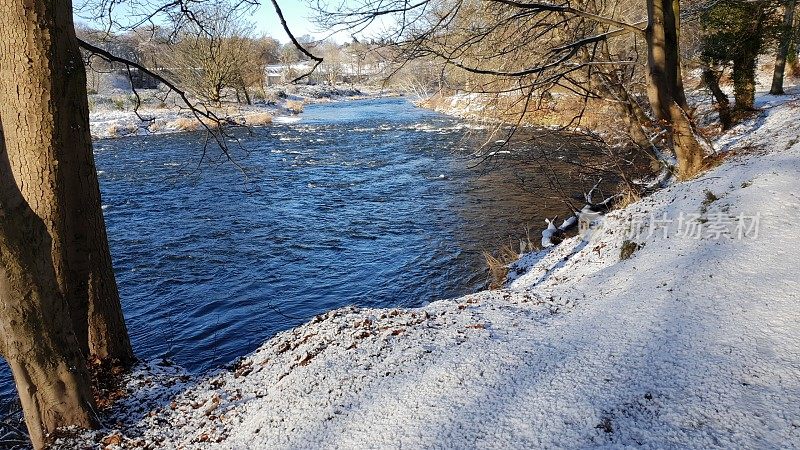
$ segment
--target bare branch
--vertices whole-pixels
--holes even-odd
[[[284,30],[287,34],[294,46],[302,53],[306,56],[315,61],[314,66],[308,71],[292,80],[293,84],[312,74],[316,69],[322,63],[324,59],[313,54],[300,43],[294,35],[287,23],[281,8],[277,2],[277,0],[271,0],[273,8],[278,16]]]

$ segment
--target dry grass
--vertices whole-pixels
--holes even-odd
[[[498,251],[497,255],[487,252],[483,252],[487,265],[490,276],[489,289],[499,289],[505,284],[508,274],[510,264],[519,259],[520,254],[516,251],[512,245],[507,244]]]
[[[107,135],[113,137],[118,137],[128,135],[136,132],[136,128],[125,124],[112,123],[112,124],[108,126],[107,131]]]
[[[486,122],[520,123],[524,125],[547,127],[581,127],[616,135],[626,128],[621,126],[619,117],[608,102],[592,99],[585,103],[582,97],[561,93],[541,102],[536,99],[527,104],[523,95],[495,95],[489,94],[473,98],[461,97],[454,102],[452,97],[440,92],[418,103],[422,107],[451,114],[453,108],[463,111],[465,118]],[[580,120],[576,120],[580,110],[582,112]]]
[[[196,131],[201,127],[201,123],[194,118],[189,118],[184,117],[176,119],[170,123],[170,127],[178,130],[185,131]]]
[[[641,200],[641,196],[638,192],[631,188],[627,187],[620,194],[620,198],[614,205],[615,209],[623,209],[632,204],[637,202]]]
[[[726,160],[741,153],[741,152],[751,150],[755,147],[745,147],[740,149],[736,150],[719,153],[706,157],[703,162],[703,165],[700,172],[701,173],[708,171],[722,164]]]
[[[270,125],[273,121],[273,118],[271,114],[267,113],[254,113],[256,114],[251,114],[244,117],[244,120],[247,125],[256,126]]]
[[[119,136],[120,128],[121,127],[117,124],[113,124],[109,125],[106,131],[109,136]]]
[[[304,108],[304,102],[295,100],[288,100],[285,105],[286,109],[293,113],[294,114],[298,114],[303,112]]]

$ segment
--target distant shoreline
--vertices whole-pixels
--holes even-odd
[[[162,93],[158,91],[150,93],[145,92],[143,96],[150,96],[147,100],[141,102],[137,113],[130,93],[96,94],[90,96],[90,129],[92,138],[98,140],[125,137],[198,131],[203,129],[203,125],[186,106],[177,104],[167,105],[162,102],[154,105],[154,98]],[[212,108],[218,116],[246,126],[264,126],[273,123],[285,123],[302,114],[303,105],[402,96],[401,92],[380,90],[370,87],[350,87],[299,85],[272,88],[271,93],[275,96],[274,100],[258,99],[250,105],[224,101],[219,107]]]

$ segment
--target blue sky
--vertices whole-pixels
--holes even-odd
[[[309,18],[314,13],[303,0],[277,0],[280,6],[291,30],[298,37],[306,34],[310,34],[317,38],[324,37],[324,34],[317,33],[315,25]],[[277,16],[275,13],[269,0],[262,0],[262,4],[255,13],[251,20],[256,26],[258,32],[266,32],[282,42],[288,42],[288,37],[284,32]]]
[[[305,0],[277,0],[291,30],[298,37],[309,34],[318,39],[326,38],[328,33],[318,33],[315,24],[310,19],[314,12],[307,4]],[[260,0],[261,5],[246,19],[254,24],[258,33],[266,33],[284,43],[289,42],[289,38],[284,31],[273,8],[270,0]],[[124,8],[132,6],[127,2],[121,2],[115,10],[115,19],[124,21]],[[79,10],[86,1],[76,0],[74,2],[77,22],[86,22]],[[348,35],[341,35],[334,38],[340,42],[350,40]],[[89,9],[93,5],[90,0]]]

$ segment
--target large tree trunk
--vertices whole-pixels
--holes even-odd
[[[36,448],[43,448],[47,434],[65,426],[91,427],[95,425],[92,413],[93,400],[90,394],[89,376],[70,322],[68,306],[59,288],[51,257],[52,244],[45,224],[30,208],[15,184],[4,142],[3,131],[5,115],[0,117],[0,352],[10,365],[24,412],[26,423],[32,442]]]
[[[746,51],[738,55],[733,61],[732,72],[732,76],[734,87],[734,92],[735,102],[734,107],[737,112],[753,111],[754,107],[755,101],[757,53],[753,53]]]
[[[5,127],[5,141],[9,160],[20,190],[33,211],[44,223],[52,240],[52,260],[58,286],[68,305],[73,329],[83,355],[117,359],[124,364],[131,363],[133,356],[123,319],[107,241],[89,129],[85,71],[74,32],[71,1],[0,0],[4,13],[0,19],[0,111]]]
[[[775,95],[779,95],[784,93],[783,84],[784,86],[784,75],[787,58],[790,46],[792,42],[794,15],[796,0],[788,0],[785,5],[783,28],[781,31],[780,40],[776,56],[776,60],[770,94]]]
[[[682,82],[679,47],[679,0],[647,0],[649,22],[647,32],[648,56],[648,97],[656,118],[669,134],[671,143],[678,162],[678,175],[682,178],[689,178],[698,173],[702,166],[704,150],[694,129],[694,125],[686,112],[688,107]]]
[[[733,60],[732,75],[734,86],[735,105],[734,106],[735,112],[745,112],[754,110],[755,101],[756,79],[756,72],[758,57],[762,44],[763,26],[767,18],[764,8],[758,8],[753,10],[754,14],[758,14],[754,21],[755,29],[752,33],[749,38],[744,40]]]

